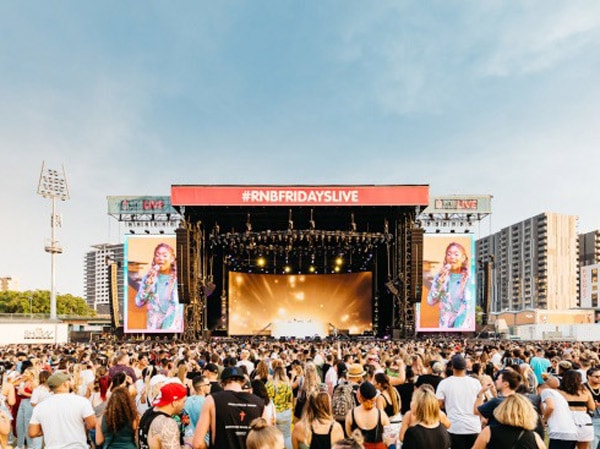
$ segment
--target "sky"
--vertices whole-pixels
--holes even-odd
[[[43,248],[50,236],[50,201],[36,194],[42,162],[67,174],[71,199],[56,206],[63,220],[56,237],[65,251],[57,257],[56,291],[83,296],[83,259],[92,244],[120,242],[126,230],[107,214],[107,195],[169,195],[171,184],[429,184],[431,195],[493,194],[492,215],[478,237],[546,211],[578,215],[580,233],[600,228],[599,176],[600,153],[600,4],[597,0],[381,1],[338,0],[300,1],[63,1],[0,1],[0,188],[2,199],[0,276],[17,278],[20,289],[50,289],[50,257]]]

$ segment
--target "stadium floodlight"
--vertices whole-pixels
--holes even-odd
[[[56,275],[55,258],[56,254],[62,253],[62,248],[56,240],[56,228],[62,226],[62,219],[60,215],[56,213],[56,200],[66,201],[70,198],[65,171],[63,166],[61,171],[46,168],[45,162],[43,162],[38,185],[37,194],[47,199],[51,199],[52,208],[51,219],[51,238],[49,243],[45,245],[45,251],[51,254],[51,284],[50,307],[50,320],[57,320],[56,297]]]

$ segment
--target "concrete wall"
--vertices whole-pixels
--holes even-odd
[[[536,325],[525,325],[512,327],[513,334],[517,336],[522,340],[565,340],[588,341],[600,341],[600,324],[538,324]]]
[[[0,345],[15,344],[44,344],[65,343],[69,341],[68,323],[32,322],[31,321],[25,322],[5,321],[0,324]]]

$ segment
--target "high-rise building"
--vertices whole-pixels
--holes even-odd
[[[86,303],[100,314],[110,314],[110,309],[111,287],[109,269],[111,263],[116,263],[118,267],[117,272],[117,286],[116,291],[118,298],[119,304],[123,304],[123,272],[122,268],[124,257],[124,244],[105,244],[92,245],[93,250],[86,253],[84,264],[84,287]]]
[[[600,263],[600,230],[596,230],[587,233],[579,234],[578,238],[579,242],[579,266],[581,267]]]
[[[490,312],[517,311],[526,309],[567,310],[578,306],[578,254],[577,217],[573,216],[546,212],[505,228],[494,234],[478,240],[476,250],[478,266],[478,301],[483,304],[486,293],[490,295]],[[489,276],[489,289],[486,283],[486,270]]]

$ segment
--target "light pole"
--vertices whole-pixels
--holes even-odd
[[[51,254],[51,285],[50,308],[50,320],[56,320],[57,316],[56,306],[55,267],[55,255],[62,253],[62,248],[55,239],[56,229],[62,225],[60,215],[56,213],[56,199],[60,199],[61,201],[65,201],[69,199],[69,194],[66,176],[63,166],[61,172],[51,169],[47,169],[43,161],[37,192],[40,195],[45,198],[51,199],[52,208],[51,219],[51,240],[45,247],[45,251]]]
[[[29,299],[30,307],[30,311],[29,309],[30,315],[30,319],[32,318],[33,314],[32,310],[33,304],[33,297],[34,296],[30,295]]]

